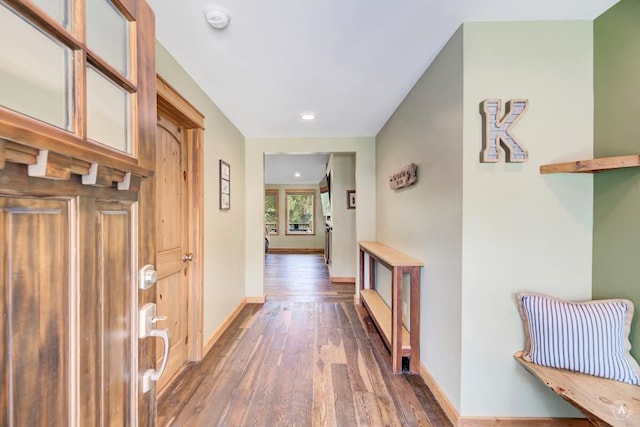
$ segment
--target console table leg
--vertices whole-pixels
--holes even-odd
[[[372,257],[370,255],[369,260],[369,289],[375,289],[376,287],[376,260]]]
[[[402,373],[402,302],[403,272],[402,268],[394,267],[392,270],[392,349],[392,361],[394,373]]]
[[[410,281],[410,340],[411,350],[410,369],[411,373],[418,374],[420,373],[420,348],[419,344],[420,330],[420,268],[413,267],[409,269]]]
[[[361,290],[364,289],[364,269],[365,253],[361,248],[359,251],[359,266],[360,274],[359,287]]]

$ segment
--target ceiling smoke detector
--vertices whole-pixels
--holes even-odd
[[[230,19],[227,11],[223,7],[216,5],[209,5],[204,10],[204,14],[205,18],[210,25],[214,28],[219,29],[223,29],[227,27],[229,23]]]

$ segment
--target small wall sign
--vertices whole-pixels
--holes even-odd
[[[526,162],[528,159],[528,151],[524,147],[511,132],[511,128],[515,125],[528,108],[528,100],[524,99],[514,99],[510,100],[506,103],[504,116],[500,118],[502,107],[502,101],[495,99],[486,99],[481,102],[480,107],[480,113],[482,117],[483,135],[483,148],[480,154],[480,161],[483,163],[496,163],[502,160],[502,151],[506,153],[506,162]]]
[[[389,182],[390,186],[393,190],[397,190],[414,184],[417,182],[417,165],[413,163],[402,168],[400,172],[396,173],[390,177]]]

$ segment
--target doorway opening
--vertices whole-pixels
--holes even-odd
[[[298,154],[264,154],[264,230],[265,236],[264,293],[266,301],[315,301],[352,302],[355,296],[356,256],[356,227],[355,210],[348,207],[347,193],[355,193],[355,153],[332,153]]]

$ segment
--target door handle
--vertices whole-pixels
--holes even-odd
[[[187,253],[182,255],[182,260],[183,262],[192,261],[193,259],[193,254],[191,253]]]
[[[151,381],[156,382],[160,378],[164,371],[168,362],[170,347],[170,338],[168,329],[152,329],[147,336],[163,338],[164,348],[162,360],[160,366],[157,370],[149,369],[143,374],[142,381],[142,392],[145,393],[151,389]]]
[[[139,338],[155,337],[163,339],[164,348],[162,360],[160,366],[157,370],[149,369],[142,375],[142,392],[145,393],[151,389],[151,384],[159,379],[166,367],[169,355],[170,347],[169,329],[159,329],[155,328],[155,324],[159,321],[166,320],[166,316],[156,316],[156,304],[152,303],[147,303],[140,309],[139,316]]]

